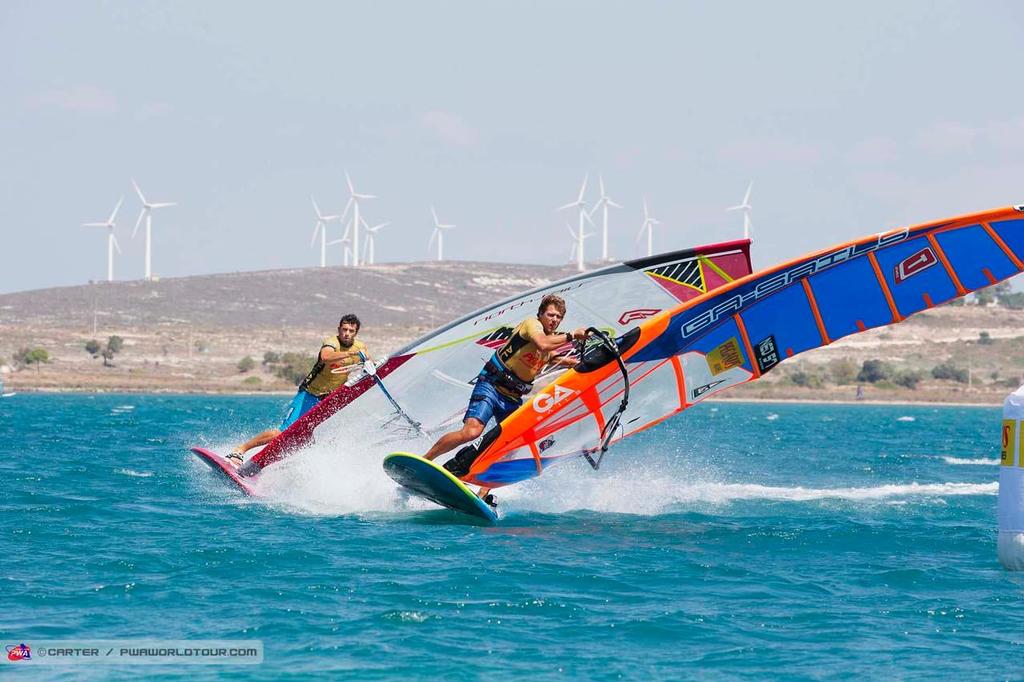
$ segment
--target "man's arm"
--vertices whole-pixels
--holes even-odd
[[[558,332],[549,336],[540,331],[530,330],[529,340],[535,344],[541,352],[550,352],[556,350],[568,342],[574,339],[581,340],[586,338],[586,330],[583,328],[578,328],[570,333]]]
[[[359,351],[355,349],[345,350],[336,350],[330,346],[325,345],[320,349],[319,360],[323,363],[328,363],[343,360],[350,358],[354,358],[358,359]]]

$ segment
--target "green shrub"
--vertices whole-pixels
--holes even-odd
[[[847,385],[855,382],[858,375],[858,370],[855,362],[847,358],[831,361],[828,367],[829,374],[833,382],[838,385]]]
[[[86,352],[90,354],[94,359],[98,356],[102,348],[98,341],[93,339],[86,342],[85,347]]]
[[[241,373],[245,373],[255,368],[256,364],[254,359],[250,356],[246,356],[237,363],[237,368]]]
[[[18,364],[25,367],[35,364],[38,372],[40,363],[50,363],[50,357],[48,351],[41,347],[32,348],[24,347],[15,352],[14,361]]]
[[[904,387],[913,390],[923,378],[922,374],[920,372],[911,370],[905,370],[898,373],[893,380],[896,385]]]
[[[980,345],[992,345],[993,341],[990,336],[990,334],[986,331],[981,331],[979,335],[979,341],[978,341]]]
[[[952,380],[961,383],[968,383],[969,378],[967,369],[958,368],[952,362],[948,361],[934,367],[931,371],[933,377],[942,380]]]
[[[315,357],[301,353],[287,352],[281,355],[280,364],[275,370],[275,375],[296,385],[300,384],[309,372],[315,362]]]
[[[883,361],[875,359],[871,359],[864,362],[860,371],[857,376],[857,381],[875,383],[891,379],[893,374],[891,367]]]
[[[1000,304],[1008,308],[1016,310],[1024,309],[1024,293],[1012,293],[1000,297]]]
[[[274,351],[265,351],[263,358],[263,365],[276,364],[280,362],[281,358],[280,354]]]
[[[806,388],[819,388],[823,385],[822,376],[801,370],[797,370],[790,375],[789,380],[795,385]]]
[[[242,381],[242,384],[252,386],[260,385],[262,382],[261,378],[257,376],[249,376]]]

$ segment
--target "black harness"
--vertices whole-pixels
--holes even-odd
[[[499,387],[503,388],[520,396],[524,396],[532,390],[533,386],[532,382],[525,382],[516,375],[504,365],[495,353],[487,362],[484,366],[482,373],[487,380]]]

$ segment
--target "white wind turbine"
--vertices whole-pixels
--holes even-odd
[[[314,197],[310,197],[314,208],[316,216],[316,222],[311,241],[311,247],[315,243],[318,233],[320,237],[320,268],[326,267],[326,233],[327,223],[340,219],[340,215],[330,215],[326,216],[322,215]]]
[[[594,225],[585,206],[584,197],[589,176],[589,174],[586,174],[579,192],[577,199],[560,207],[555,210],[565,210],[577,207],[579,215],[579,223],[578,232],[573,232],[574,238],[577,239],[578,251],[576,255],[578,262],[578,267],[581,272],[585,269],[583,264],[585,260],[583,247],[586,236],[591,236],[584,233],[585,221],[589,222]]]
[[[743,211],[744,223],[743,222],[744,232],[744,239],[749,239],[752,225],[751,217],[752,207],[750,202],[753,183],[752,180],[748,185],[745,195],[741,204],[727,208],[726,211],[732,211],[739,210]]]
[[[121,250],[114,234],[115,220],[118,211],[123,201],[122,196],[117,203],[110,216],[106,222],[90,223],[85,223],[81,226],[98,227],[104,227],[108,229],[107,248],[107,282],[113,281],[113,253],[115,248],[120,255]]]
[[[359,201],[362,199],[371,199],[376,198],[376,195],[362,194],[355,191],[354,187],[349,175],[346,170],[345,176],[350,194],[349,200],[342,215],[342,221],[347,214],[350,207],[353,211],[353,217],[350,225],[352,232],[352,246],[351,250],[353,266],[359,266],[359,250],[360,206]]]
[[[661,224],[660,221],[650,217],[646,199],[644,196],[642,201],[643,205],[644,219],[635,241],[640,241],[645,229],[647,233],[647,256],[653,255],[653,226]]]
[[[375,236],[376,232],[390,224],[390,222],[386,222],[380,223],[371,227],[363,219],[363,225],[366,230],[366,245],[364,248],[364,263],[371,265],[375,265]],[[366,257],[366,252],[368,252],[368,260]]]
[[[602,233],[602,260],[606,262],[610,260],[609,256],[608,241],[608,211],[609,207],[616,208],[624,208],[619,204],[606,195],[603,180],[603,176],[599,176],[600,197],[590,213],[591,217],[599,207],[603,210]]]
[[[570,262],[576,259],[577,269],[581,272],[585,271],[584,256],[584,244],[585,240],[593,235],[593,233],[587,233],[581,227],[579,233],[575,232],[567,222],[566,227],[573,239],[573,246],[570,253]]]
[[[327,242],[327,245],[342,244],[343,261],[342,264],[346,267],[350,265],[350,257],[352,252],[351,245],[351,239],[350,234],[351,228],[351,224],[348,224],[341,238]]]
[[[143,205],[143,207],[132,233],[131,238],[134,239],[144,217],[146,221],[145,248],[145,267],[144,271],[146,280],[152,280],[151,263],[151,240],[152,210],[158,208],[175,206],[177,202],[150,203],[146,200],[141,190],[133,178],[132,183]]]
[[[444,230],[456,228],[455,224],[441,224],[433,206],[431,206],[431,211],[433,218],[435,227],[428,243],[428,250],[436,238],[437,242],[437,261],[443,260],[443,234]]]

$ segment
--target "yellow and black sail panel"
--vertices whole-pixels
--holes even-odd
[[[864,330],[896,323],[907,317],[1007,279],[1024,270],[1024,207],[1008,207],[937,222],[893,230],[823,250],[763,271],[738,278],[640,322],[637,328],[619,338],[631,390],[629,406],[612,441],[637,433],[727,388],[758,378],[789,357]],[[594,452],[623,392],[624,379],[613,362],[600,367],[568,372],[543,390],[501,424],[501,432],[478,457],[465,480],[495,488],[536,474],[559,459]],[[677,267],[674,275],[696,284],[696,274]]]
[[[644,270],[650,277],[680,302],[685,302],[735,280],[750,273],[749,252],[734,251],[723,253],[703,255],[696,258],[651,268]]]

